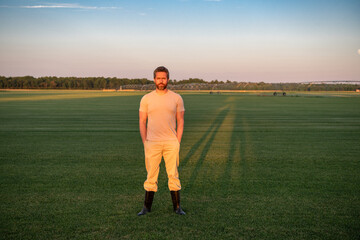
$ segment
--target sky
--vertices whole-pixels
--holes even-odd
[[[152,79],[152,73],[155,68],[162,65],[169,69],[171,79],[181,80],[191,78],[199,78],[207,80],[250,82],[295,82],[349,80],[360,80],[360,0],[165,0],[77,0],[73,1],[31,0],[0,0],[0,76],[53,76],[141,78]]]

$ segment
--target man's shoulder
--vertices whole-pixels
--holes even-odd
[[[168,90],[171,95],[176,98],[182,98],[181,95],[171,90]]]
[[[151,97],[154,93],[154,91],[152,91],[148,93],[144,95],[143,95],[142,99],[145,99]]]

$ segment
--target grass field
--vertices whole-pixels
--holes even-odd
[[[159,190],[155,195],[152,213],[142,217],[135,216],[142,206],[144,194],[143,185],[146,175],[142,145],[138,129],[138,113],[139,101],[144,93],[138,92],[36,91],[24,92],[2,91],[0,95],[0,127],[1,239],[360,239],[360,95],[345,93],[288,93],[287,97],[272,97],[270,93],[226,93],[213,95],[187,92],[182,95],[185,103],[185,127],[180,156],[180,177],[182,184],[182,206],[188,215],[179,217],[173,213],[164,165],[162,162],[159,179]]]

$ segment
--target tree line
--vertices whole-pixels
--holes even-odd
[[[86,77],[57,77],[53,76],[36,78],[32,76],[8,77],[0,76],[0,89],[81,89],[90,90],[113,89],[119,89],[124,86],[139,86],[153,84],[153,81],[145,78],[138,78],[132,79],[124,78]],[[191,89],[238,90],[272,90],[295,91],[354,91],[360,88],[360,84],[315,84],[293,83],[269,83],[261,82],[257,83],[251,82],[221,81],[215,80],[208,82],[198,78],[191,78],[177,81],[176,79],[168,81],[170,85],[181,86],[191,85],[196,86]],[[197,88],[196,85],[201,86]]]
[[[93,77],[86,77],[82,78],[76,77],[42,77],[36,78],[31,76],[15,77],[8,77],[0,76],[0,88],[21,89],[89,89],[111,89],[118,88],[123,85],[134,84],[150,84],[152,81],[143,78],[141,79],[115,78]]]

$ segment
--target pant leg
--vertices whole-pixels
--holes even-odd
[[[160,163],[162,158],[163,146],[161,142],[149,141],[145,141],[144,147],[145,157],[145,162],[147,173],[147,178],[145,182],[144,183],[144,189],[147,191],[152,191],[157,192],[158,186],[158,178],[160,167]]]
[[[181,186],[179,178],[178,168],[179,164],[179,154],[180,146],[179,142],[177,140],[173,141],[168,141],[164,142],[163,156],[165,162],[166,170],[168,177],[168,186],[170,191],[177,191],[181,189]]]

